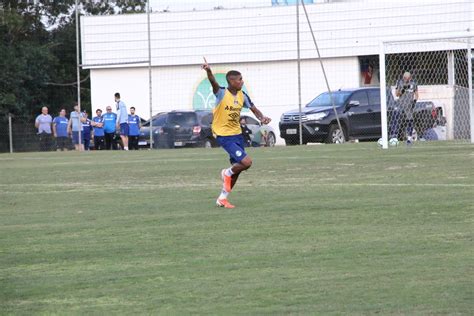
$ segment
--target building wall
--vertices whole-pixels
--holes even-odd
[[[295,6],[280,6],[259,8],[167,13],[150,13],[152,64],[159,66],[199,64],[205,55],[214,63],[262,62],[273,60],[290,60],[296,58],[296,16]],[[310,21],[322,55],[326,57],[341,57],[378,54],[380,40],[415,35],[441,35],[456,32],[465,32],[474,26],[473,2],[469,0],[422,0],[414,1],[401,0],[397,1],[376,1],[325,3],[306,5]],[[82,63],[86,65],[108,65],[116,63],[148,61],[147,14],[135,14],[133,15],[99,16],[81,17],[82,55]],[[316,57],[314,45],[305,16],[300,6],[301,50],[301,58],[308,59]]]

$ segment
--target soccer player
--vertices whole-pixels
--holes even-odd
[[[228,84],[227,88],[221,87],[216,80],[205,58],[202,67],[206,72],[216,98],[216,105],[213,111],[212,131],[215,136],[218,143],[230,156],[231,167],[221,171],[221,175],[223,182],[223,187],[221,193],[217,199],[216,204],[219,207],[232,208],[236,207],[230,203],[227,198],[235,184],[241,172],[250,168],[252,164],[252,160],[245,151],[244,146],[244,141],[240,124],[240,113],[243,107],[249,108],[261,122],[262,124],[266,124],[270,123],[271,119],[263,115],[252,102],[248,96],[242,89],[244,82],[240,72],[233,70],[229,71],[226,75],[226,79]]]
[[[57,151],[62,151],[66,150],[67,152],[68,134],[68,120],[66,117],[66,111],[65,109],[61,109],[58,116],[53,119],[53,132],[54,136],[56,139]]]
[[[132,149],[138,150],[139,146],[138,142],[140,131],[141,125],[141,121],[139,116],[135,114],[135,107],[130,107],[130,113],[128,116],[129,134],[128,132],[129,140],[129,148]]]
[[[128,136],[129,130],[128,119],[128,115],[126,106],[124,102],[120,100],[120,94],[115,92],[115,96],[114,94],[116,104],[117,116],[116,127],[120,129],[120,136],[122,140],[123,144],[123,148],[124,150],[128,150]]]

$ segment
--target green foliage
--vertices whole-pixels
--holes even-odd
[[[55,113],[62,107],[72,108],[73,103],[77,100],[76,69],[76,37],[74,9],[75,1],[52,1],[48,0],[34,1],[20,1],[4,0],[0,12],[0,78],[0,115],[7,113],[34,115],[38,113],[41,106],[46,105],[50,107],[50,113]],[[146,1],[84,1],[80,3],[80,13],[97,15],[126,13],[143,12]],[[81,99],[83,108],[90,108],[90,90],[89,71],[81,70]]]

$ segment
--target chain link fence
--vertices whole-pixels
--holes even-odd
[[[39,135],[35,126],[35,117],[29,116],[18,116],[10,114],[0,116],[0,153],[15,152],[49,151],[55,151],[58,145],[53,135],[44,133]],[[73,148],[71,140],[68,138],[66,145],[66,149],[71,149]]]

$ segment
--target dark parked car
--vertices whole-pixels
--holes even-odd
[[[303,143],[314,142],[339,143],[345,142],[350,138],[364,140],[377,139],[381,137],[380,88],[356,88],[336,91],[332,93],[336,109],[342,128],[342,132],[337,123],[329,93],[322,93],[304,107],[301,113],[297,110],[284,113],[281,117],[279,125],[280,135],[285,141],[287,145],[294,145],[299,144],[299,121],[301,115]],[[419,133],[429,128],[433,102],[417,102],[415,109],[415,127]],[[388,102],[388,117],[396,104],[391,93],[387,93]],[[404,133],[400,129],[398,138],[403,139]]]
[[[160,148],[158,147],[165,148],[162,142],[160,145],[160,139],[163,142],[159,135],[163,135],[163,131],[162,127],[164,126],[167,117],[167,113],[160,113],[153,116],[152,123],[152,128],[153,132],[152,140],[153,148]],[[144,148],[150,148],[150,121],[146,121],[148,122],[143,123],[141,128],[139,138],[139,147]]]
[[[213,147],[217,146],[211,130],[212,116],[212,112],[196,110],[197,111],[173,111],[156,115],[153,119],[152,130],[153,128],[153,148],[164,148],[187,147],[191,146],[200,147]],[[140,133],[139,146],[149,147],[150,132],[149,121],[143,125]]]

